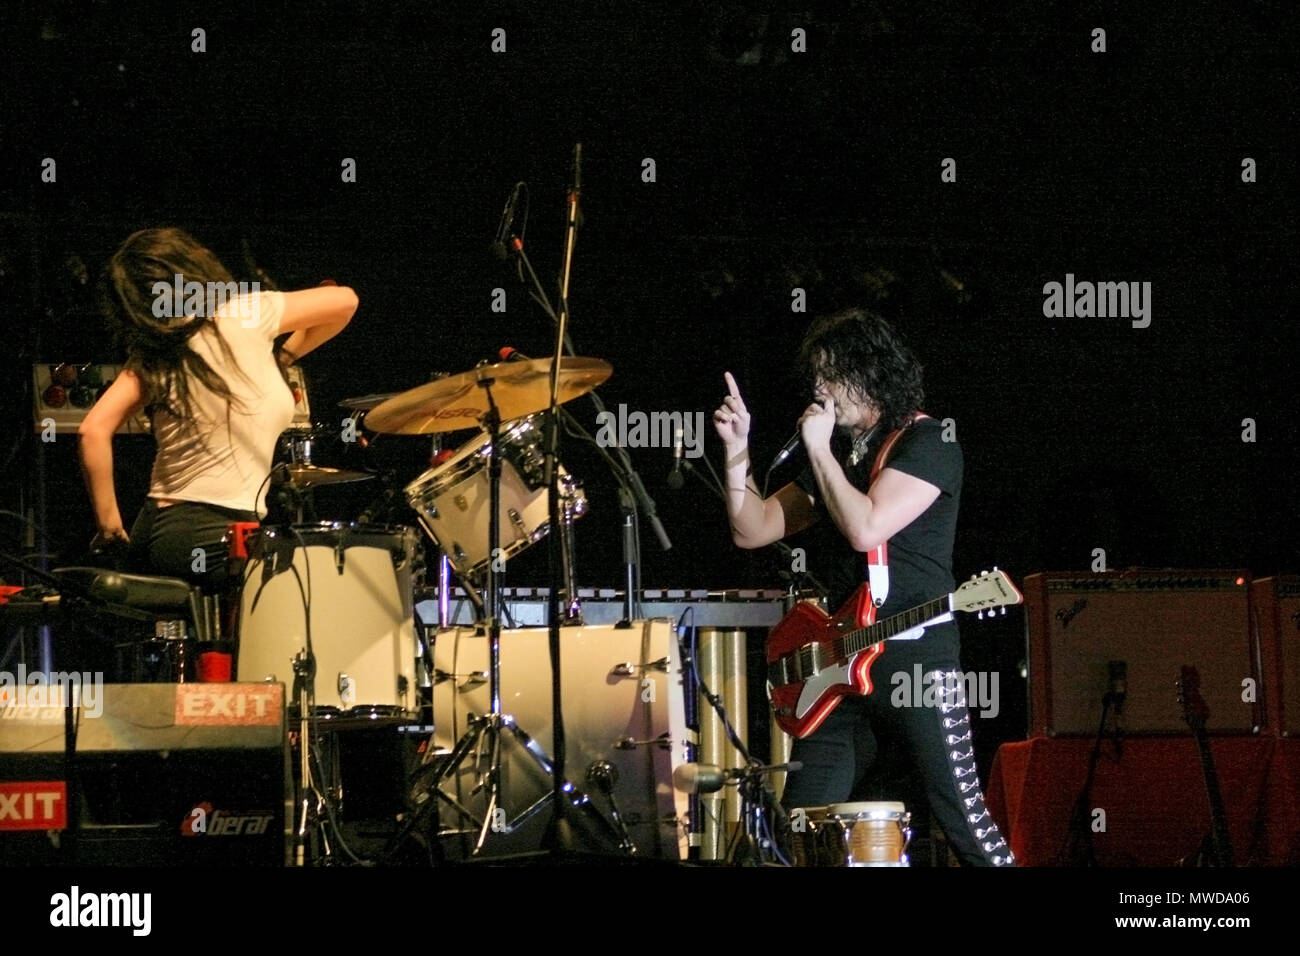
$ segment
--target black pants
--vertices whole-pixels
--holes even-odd
[[[194,502],[181,502],[163,508],[150,498],[141,510],[131,529],[130,569],[142,573],[178,577],[197,585],[207,592],[220,592],[226,584],[228,557],[224,536],[230,523],[240,521],[259,521],[257,514]]]
[[[910,660],[886,654],[876,661],[872,669],[873,694],[845,697],[810,737],[794,741],[791,759],[802,762],[802,769],[789,774],[781,802],[787,810],[818,807],[849,801],[862,792],[859,787],[886,747],[901,746],[919,778],[932,812],[963,866],[1015,866],[1010,849],[985,807],[974,759],[970,719],[958,666],[951,661],[922,661],[923,686],[929,687],[936,672],[958,676],[936,682],[932,699],[913,700],[906,706],[895,706],[891,674],[913,674]]]

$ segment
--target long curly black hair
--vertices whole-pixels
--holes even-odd
[[[853,308],[816,319],[803,339],[798,358],[799,374],[811,391],[818,377],[846,386],[853,400],[878,407],[884,427],[891,430],[901,427],[923,402],[922,367],[916,357],[885,319],[865,309]]]

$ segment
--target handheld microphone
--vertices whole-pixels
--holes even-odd
[[[802,443],[801,433],[797,431],[785,444],[773,461],[768,470],[771,471],[786,461],[797,450],[801,447]]]
[[[524,186],[524,182],[518,182],[514,187],[505,205],[496,235],[491,247],[494,254],[503,261],[508,258],[508,243],[512,235],[516,209],[521,190]]]
[[[677,490],[681,489],[684,484],[683,462],[684,458],[684,438],[682,429],[674,425],[674,439],[673,452],[674,460],[672,469],[667,479],[667,483],[670,489]]]

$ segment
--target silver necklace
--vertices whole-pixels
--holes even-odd
[[[858,465],[865,455],[870,441],[879,424],[878,422],[869,432],[853,440],[853,447],[848,459],[850,465],[854,466]]]

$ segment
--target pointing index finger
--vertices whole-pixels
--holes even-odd
[[[729,371],[723,373],[731,396],[739,400],[741,399],[736,381]]]

